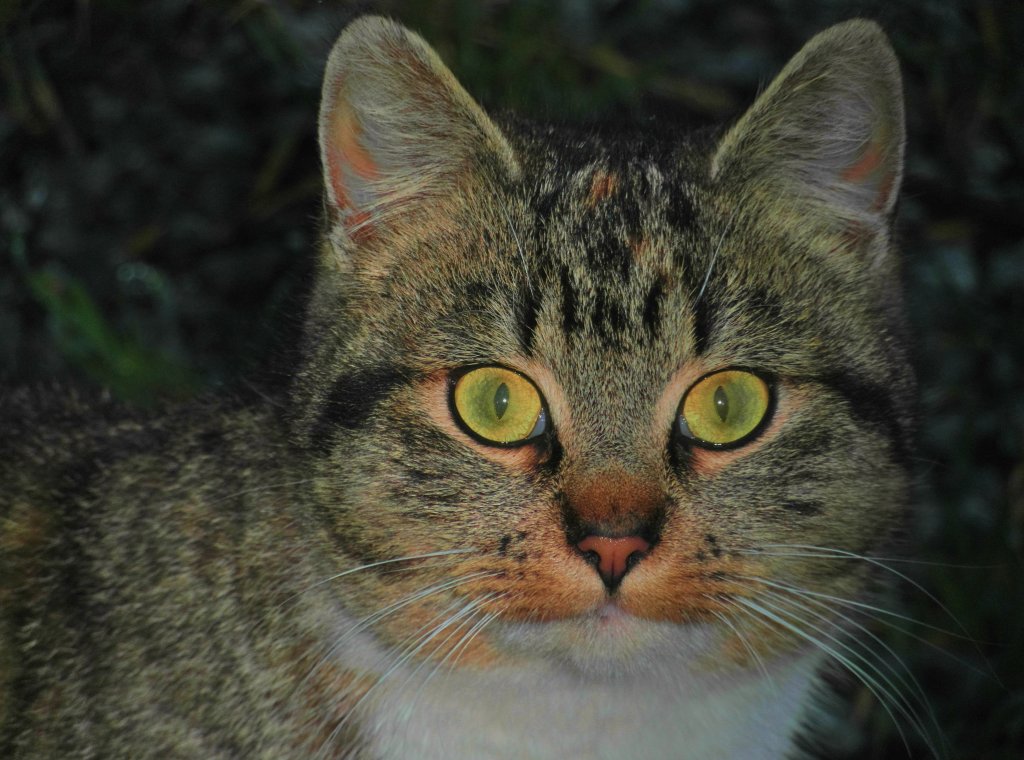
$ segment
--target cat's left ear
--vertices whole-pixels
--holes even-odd
[[[813,213],[826,213],[867,233],[883,230],[894,208],[902,176],[905,136],[902,87],[897,59],[882,29],[874,22],[858,19],[836,25],[815,36],[789,63],[743,117],[722,139],[712,160],[711,175],[717,181],[734,180],[779,198],[804,198],[813,204]]]

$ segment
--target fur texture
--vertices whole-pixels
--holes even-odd
[[[826,655],[842,660],[856,621],[821,599],[864,600],[872,583],[872,563],[822,560],[870,555],[891,544],[905,514],[913,390],[890,230],[904,151],[898,66],[882,32],[871,22],[849,21],[812,39],[738,123],[716,142],[657,131],[610,135],[489,119],[420,38],[386,19],[362,18],[344,30],[327,65],[320,122],[327,221],[294,391],[281,407],[239,404],[175,410],[142,420],[100,404],[11,394],[0,408],[0,754],[6,757],[447,757],[778,757],[792,751]],[[457,425],[449,395],[454,371],[487,364],[508,367],[529,377],[545,400],[546,433],[517,447],[487,446]],[[701,376],[723,368],[745,368],[768,379],[775,395],[763,430],[736,449],[703,449],[679,433],[679,400]],[[650,546],[612,589],[578,545],[584,536],[642,536]]]

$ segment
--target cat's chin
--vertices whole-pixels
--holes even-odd
[[[699,622],[675,623],[649,620],[630,614],[613,602],[607,602],[591,612],[562,620],[542,622],[506,622],[497,627],[494,635],[504,649],[516,659],[543,660],[548,666],[555,664],[588,676],[621,677],[646,675],[677,663],[693,668],[709,654],[721,637],[714,625]]]

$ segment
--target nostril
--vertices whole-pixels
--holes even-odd
[[[576,543],[577,548],[585,555],[596,558],[597,569],[608,588],[614,588],[628,570],[632,568],[638,558],[650,549],[650,543],[640,536],[612,537],[591,535]]]

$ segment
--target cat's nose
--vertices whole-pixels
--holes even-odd
[[[575,545],[583,554],[596,562],[598,572],[609,591],[614,590],[639,558],[650,549],[650,542],[639,536],[611,537],[596,535],[589,535]]]

